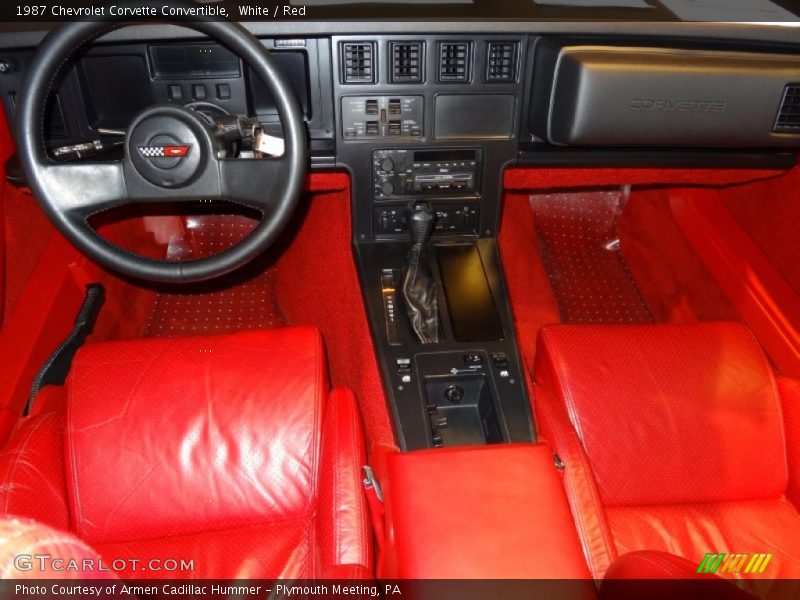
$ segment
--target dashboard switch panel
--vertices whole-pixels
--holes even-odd
[[[343,96],[341,102],[343,136],[345,140],[390,138],[397,139],[420,139],[423,134],[424,100],[423,96]]]

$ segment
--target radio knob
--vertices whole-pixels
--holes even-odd
[[[384,181],[381,185],[381,191],[383,195],[392,195],[394,192],[394,186],[391,181]]]
[[[392,172],[394,168],[394,163],[392,159],[387,157],[382,160],[381,165],[380,164],[381,168],[384,172]]]

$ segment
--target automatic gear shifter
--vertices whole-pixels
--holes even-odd
[[[408,217],[408,226],[412,242],[412,246],[407,256],[403,280],[403,294],[408,315],[415,333],[420,342],[424,344],[439,342],[439,319],[436,283],[433,278],[427,262],[426,249],[433,232],[436,216],[429,204],[421,202],[414,204],[410,209]]]

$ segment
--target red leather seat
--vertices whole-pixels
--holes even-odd
[[[209,337],[135,340],[85,346],[76,358],[67,385],[67,413],[50,412],[22,420],[0,458],[0,512],[34,518],[54,528],[72,531],[108,563],[119,558],[193,560],[193,567],[169,573],[169,577],[258,578],[304,578],[368,574],[372,567],[371,537],[361,485],[361,468],[365,463],[363,438],[352,392],[343,388],[329,391],[321,339],[316,329],[289,328]],[[166,573],[124,568],[119,576],[164,577]]]
[[[0,517],[0,579],[115,579],[112,570],[103,568],[103,561],[93,550],[80,540],[68,533],[54,529],[30,519],[11,517]]]
[[[706,553],[773,553],[772,559],[763,575],[742,575],[754,591],[764,595],[772,578],[800,578],[800,493],[800,385],[795,381],[776,377],[751,332],[739,324],[710,323],[687,325],[619,326],[551,326],[540,332],[535,366],[536,410],[542,433],[565,464],[564,482],[592,573],[600,579],[616,557],[633,551],[652,550],[674,554],[699,565]]]

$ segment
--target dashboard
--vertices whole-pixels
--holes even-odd
[[[502,172],[512,164],[757,164],[793,161],[800,139],[800,43],[783,28],[676,24],[494,23],[295,23],[271,30],[264,23],[249,23],[288,78],[302,107],[308,131],[311,168],[344,168],[353,175],[354,235],[358,242],[406,237],[404,208],[413,197],[434,201],[438,215],[437,236],[491,237],[497,232]],[[280,136],[280,122],[268,90],[239,58],[223,47],[175,26],[136,26],[106,36],[73,61],[48,102],[45,143],[55,149],[102,139],[110,149],[118,147],[127,126],[139,111],[153,103],[171,103],[213,113],[256,115],[267,131]],[[0,92],[7,114],[13,115],[21,76],[32,64],[35,32],[0,33]]]

